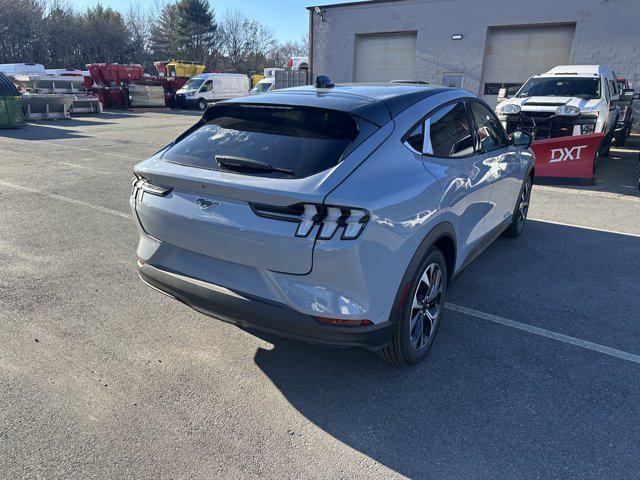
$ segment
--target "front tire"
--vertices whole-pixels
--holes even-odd
[[[208,105],[206,101],[204,99],[200,99],[198,102],[198,109],[202,111],[206,110],[206,109]]]
[[[530,201],[532,182],[531,176],[527,176],[519,195],[517,205],[513,215],[511,224],[507,228],[504,233],[506,236],[515,238],[521,235],[526,221]]]
[[[611,148],[613,141],[613,137],[609,138],[610,137],[605,137],[601,145],[600,150],[600,155],[604,157],[609,156]]]
[[[448,273],[444,256],[437,247],[431,246],[412,276],[412,281],[405,297],[400,318],[397,323],[391,343],[377,353],[386,361],[405,366],[417,364],[427,355],[433,343],[444,314],[445,297],[448,280]],[[404,285],[399,286],[403,289]]]

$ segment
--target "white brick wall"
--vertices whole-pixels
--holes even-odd
[[[621,75],[632,81],[635,88],[640,80],[640,0],[400,0],[392,2],[325,8],[323,23],[318,15],[314,13],[313,46],[313,75],[326,74],[336,82],[352,82],[354,73],[355,35],[365,33],[418,31],[414,77],[434,83],[441,83],[443,72],[453,72],[465,74],[464,87],[475,92],[479,91],[487,32],[489,27],[563,23],[577,23],[570,61],[574,64],[609,64]],[[459,42],[450,39],[453,33],[461,33],[465,36]]]

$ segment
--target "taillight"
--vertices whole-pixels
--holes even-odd
[[[141,199],[143,193],[148,193],[159,196],[166,196],[173,188],[157,185],[150,182],[146,179],[140,176],[135,175],[131,182],[132,184],[132,190],[131,195],[138,200],[142,200]]]
[[[289,61],[289,67],[292,68],[293,66],[293,58],[290,58]]]
[[[347,240],[357,239],[363,231],[369,219],[369,214],[364,210],[350,207],[318,205],[314,204],[298,204],[285,207],[251,204],[251,208],[258,216],[280,220],[298,222],[295,234],[298,237],[307,237],[316,225],[318,226],[317,239],[329,240],[340,230],[340,239]]]

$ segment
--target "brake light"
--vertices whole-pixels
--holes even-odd
[[[355,326],[374,325],[371,321],[367,319],[358,320],[348,319],[342,319],[323,317],[313,317],[319,322],[325,324],[339,326]]]
[[[318,239],[327,240],[333,238],[337,231],[342,231],[340,239],[347,240],[357,239],[363,231],[369,219],[369,215],[367,211],[360,209],[347,207],[310,204],[297,204],[285,207],[251,204],[252,209],[256,215],[263,217],[286,221],[298,222],[298,226],[294,236],[304,238],[308,236],[316,225],[318,226]]]
[[[290,58],[289,61],[289,67],[292,68],[293,66],[293,58]]]
[[[157,185],[150,182],[146,179],[140,176],[135,175],[131,182],[132,184],[132,190],[131,194],[135,199],[141,200],[142,193],[148,193],[159,196],[166,196],[173,188]]]

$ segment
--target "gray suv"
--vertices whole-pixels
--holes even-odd
[[[131,205],[141,235],[137,251],[140,277],[145,283],[201,312],[248,329],[256,329],[326,345],[365,347],[390,361],[405,365],[417,363],[428,353],[443,317],[445,296],[450,280],[500,234],[520,235],[526,218],[533,176],[534,157],[530,150],[531,135],[517,130],[508,138],[493,111],[473,94],[462,89],[389,83],[295,88],[223,102],[209,108],[201,120],[165,148],[135,167]]]

